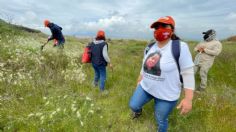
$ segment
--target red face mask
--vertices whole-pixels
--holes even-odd
[[[162,41],[166,40],[170,38],[172,34],[172,29],[170,29],[161,27],[159,28],[158,29],[154,31],[154,36],[157,41]]]

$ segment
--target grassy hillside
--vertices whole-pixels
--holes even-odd
[[[234,41],[235,43],[236,40],[236,36],[232,36],[226,39],[229,41]]]
[[[67,42],[63,51],[58,50],[52,47],[52,43],[47,45],[42,53],[39,46],[45,41],[46,36],[40,33],[30,33],[27,31],[20,30],[4,23],[0,23],[0,120],[0,131],[58,131],[101,132],[107,131],[122,132],[155,132],[156,128],[153,110],[153,101],[145,106],[143,115],[137,120],[131,120],[128,104],[130,98],[136,86],[136,80],[140,71],[143,51],[147,42],[132,40],[111,40],[109,43],[109,51],[110,57],[114,66],[114,70],[108,69],[108,77],[106,87],[109,93],[105,94],[100,93],[98,88],[91,87],[93,72],[90,64],[81,64],[80,61],[83,47],[90,41],[86,39],[78,39],[70,37],[66,37]],[[179,111],[175,109],[169,120],[170,124],[169,131],[172,132],[232,132],[236,131],[236,99],[236,74],[236,51],[235,45],[231,42],[224,42],[222,54],[216,60],[215,64],[209,73],[209,83],[206,93],[196,95],[193,101],[193,109],[191,113],[186,116],[179,115]],[[191,50],[197,42],[190,42],[189,45]]]

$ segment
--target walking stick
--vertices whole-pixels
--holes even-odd
[[[41,52],[42,51],[44,47],[48,42],[47,42],[43,44],[40,48]]]

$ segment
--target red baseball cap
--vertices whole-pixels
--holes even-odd
[[[48,27],[48,26],[50,22],[49,20],[45,19],[44,22],[44,26],[47,27]]]
[[[174,27],[175,27],[175,23],[174,19],[170,16],[164,16],[166,17],[162,17],[160,18],[149,27],[151,28],[155,28],[156,27],[158,23],[162,23],[172,25]]]
[[[97,37],[105,37],[105,32],[103,30],[99,30],[97,33]]]

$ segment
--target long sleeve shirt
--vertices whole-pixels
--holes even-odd
[[[197,50],[201,47],[204,47],[204,51],[200,54],[199,59],[199,63],[205,63],[203,62],[208,61],[209,63],[209,61],[213,63],[216,56],[217,56],[221,53],[222,49],[222,44],[217,40],[213,40],[209,42],[207,42],[205,41],[198,44],[194,49],[194,51],[199,51]]]

